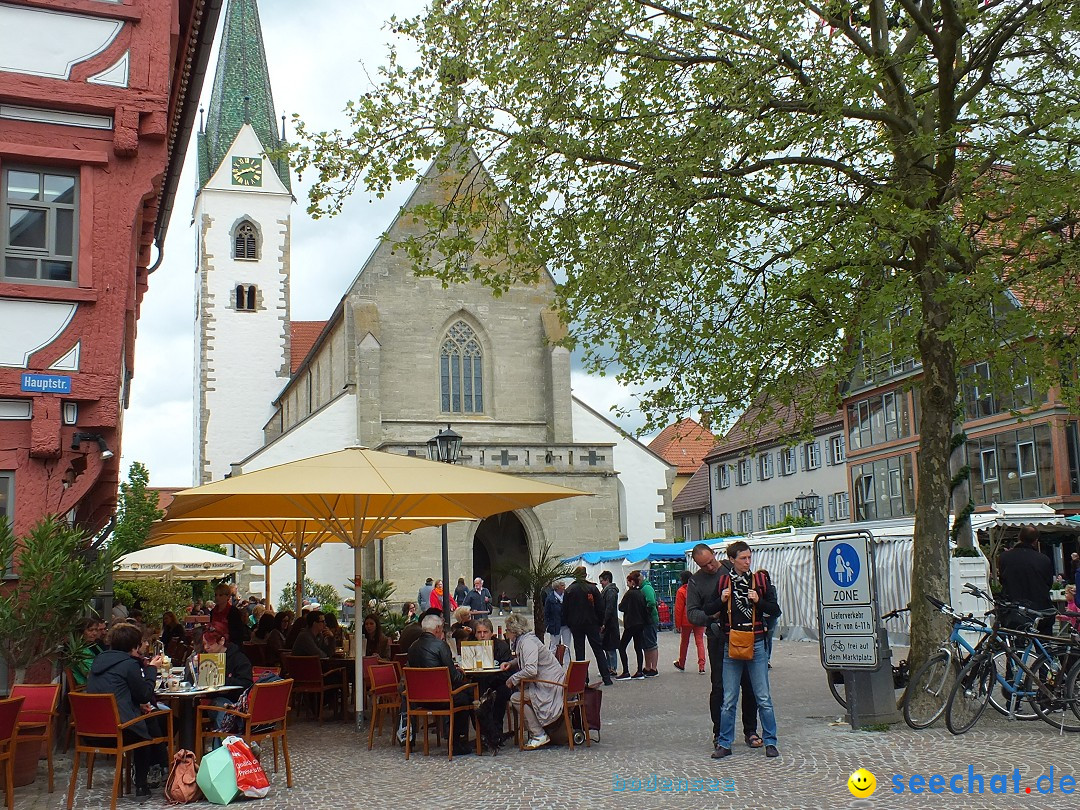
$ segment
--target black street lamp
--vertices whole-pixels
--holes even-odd
[[[427,442],[428,456],[430,460],[451,464],[456,463],[459,456],[462,443],[462,437],[451,429],[449,423],[446,429],[441,431]],[[443,585],[442,606],[445,626],[449,628],[451,621],[448,557],[448,535],[447,524],[443,523],[441,530],[442,576]]]
[[[818,496],[817,496],[812,489],[808,495],[801,492],[799,496],[795,498],[795,507],[803,518],[810,519],[816,510]]]

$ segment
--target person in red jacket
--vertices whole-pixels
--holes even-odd
[[[690,638],[694,638],[696,645],[699,669],[699,673],[705,673],[705,662],[704,627],[690,624],[686,610],[687,588],[692,574],[685,569],[681,574],[681,587],[676,591],[675,606],[675,628],[681,635],[679,658],[674,662],[674,666],[681,671],[685,671],[686,660]]]

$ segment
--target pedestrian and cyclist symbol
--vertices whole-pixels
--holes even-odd
[[[860,559],[858,554],[852,546],[846,543],[839,543],[831,549],[828,566],[828,570],[831,578],[838,587],[849,588],[858,580],[860,571]]]

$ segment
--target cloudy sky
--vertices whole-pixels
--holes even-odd
[[[191,486],[193,449],[194,308],[196,273],[195,231],[189,224],[196,186],[193,136],[170,222],[163,263],[153,275],[141,310],[130,408],[124,417],[123,468],[136,460],[148,465],[154,486]],[[300,5],[291,0],[258,0],[274,97],[279,113],[298,113],[311,127],[328,128],[345,125],[342,111],[347,100],[366,91],[384,59],[390,36],[384,24],[389,14],[407,15],[421,10],[421,0],[395,0],[391,3],[362,0],[320,0]],[[294,177],[293,188],[297,198],[292,221],[292,317],[297,320],[325,320],[408,195],[407,187],[380,201],[359,193],[338,218],[313,221],[305,214],[308,179]],[[632,395],[609,378],[592,378],[575,371],[572,381],[575,393],[599,411],[632,404]],[[208,105],[216,52],[204,87],[203,104]],[[643,419],[619,420],[624,429],[636,430]]]

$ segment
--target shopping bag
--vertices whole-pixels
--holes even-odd
[[[240,791],[237,785],[236,773],[232,757],[228,749],[223,746],[203,756],[200,763],[197,776],[197,783],[208,801],[221,805],[227,805],[240,795]]]
[[[230,752],[235,769],[236,783],[239,790],[244,796],[251,798],[264,798],[269,792],[269,781],[258,760],[244,740],[238,737],[231,736],[224,739],[223,746]]]

